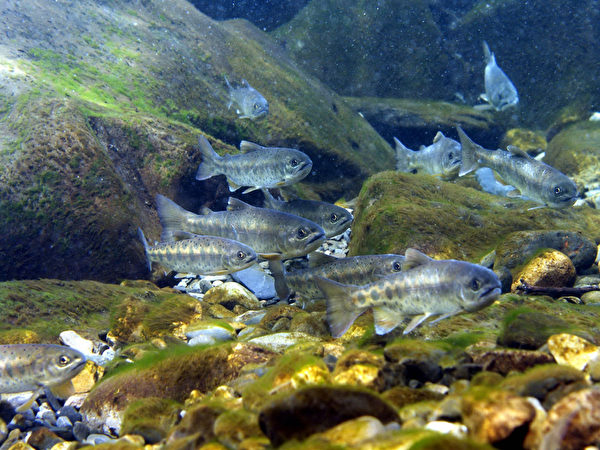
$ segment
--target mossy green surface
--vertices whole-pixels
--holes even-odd
[[[120,432],[121,435],[130,434],[136,434],[144,437],[146,444],[155,444],[165,438],[170,430],[179,420],[179,414],[182,408],[181,404],[168,399],[148,397],[143,399],[132,402],[125,411]]]
[[[349,255],[395,253],[403,254],[406,248],[413,247],[433,257],[477,261],[494,248],[509,233],[520,230],[559,229],[579,231],[592,240],[600,236],[600,213],[588,207],[561,209],[543,208],[528,210],[536,204],[518,199],[512,200],[443,181],[430,176],[409,174],[387,171],[371,177],[363,186],[357,202]]]
[[[167,296],[173,295],[171,289],[161,290],[153,285],[134,287],[106,284],[93,281],[63,281],[43,279],[4,282],[0,284],[0,333],[8,340],[1,343],[10,343],[18,329],[26,329],[38,336],[36,340],[48,341],[57,339],[60,332],[69,329],[74,329],[81,333],[96,336],[98,330],[107,329],[110,322],[110,311],[127,298],[135,299],[139,301],[150,296],[157,299]]]
[[[577,179],[583,177],[582,181],[598,181],[598,173],[600,166],[600,123],[596,121],[582,121],[569,126],[559,132],[549,143],[544,161],[569,175],[576,176]]]
[[[53,2],[36,7],[29,3],[4,11],[7,24],[14,23],[15,37],[6,41],[0,65],[9,71],[0,88],[0,229],[4,238],[0,241],[0,279],[20,278],[27,272],[66,279],[91,278],[109,281],[146,276],[145,259],[135,232],[140,224],[151,240],[159,235],[157,216],[150,207],[156,193],[167,194],[194,211],[228,192],[217,189],[222,180],[212,180],[200,186],[192,180],[201,159],[195,145],[199,134],[209,135],[217,151],[231,153],[243,138],[266,145],[296,146],[307,152],[315,163],[315,174],[305,181],[320,196],[335,199],[346,191],[356,193],[362,179],[393,162],[392,149],[336,95],[298,70],[266,35],[241,20],[218,24],[180,0],[164,4],[158,1],[145,2],[133,11],[127,1],[112,1],[109,8],[88,0],[73,5],[68,11]],[[269,117],[255,122],[236,118],[235,109],[227,110],[228,97],[224,75],[236,86],[245,78],[271,102]],[[64,26],[49,29],[43,37],[36,31],[44,27],[49,16]],[[86,32],[82,34],[77,24],[86,23]]]

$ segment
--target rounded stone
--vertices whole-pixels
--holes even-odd
[[[581,297],[581,299],[584,304],[593,304],[600,303],[600,291],[591,291],[584,293]]]
[[[590,360],[597,358],[600,353],[598,347],[590,342],[578,336],[563,333],[551,336],[548,340],[548,348],[558,364],[568,365],[582,371]]]
[[[226,282],[218,286],[211,288],[205,295],[203,300],[208,303],[219,304],[225,307],[229,310],[233,310],[235,306],[239,305],[249,310],[257,310],[261,308],[261,304],[256,296],[249,290],[240,284],[233,282]]]
[[[543,287],[560,287],[571,286],[575,279],[576,271],[574,266],[568,256],[561,252],[556,250],[546,250],[529,261],[514,278],[511,288],[511,292],[516,292],[522,280],[530,286]]]

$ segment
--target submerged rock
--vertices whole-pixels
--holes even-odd
[[[542,252],[533,258],[516,274],[511,287],[511,291],[515,292],[524,281],[527,285],[538,287],[568,287],[572,286],[575,280],[576,273],[574,265],[568,257],[562,252],[555,250],[548,250]]]
[[[348,420],[364,416],[374,416],[384,424],[399,421],[399,417],[392,407],[375,395],[366,391],[335,387],[308,387],[279,400],[264,408],[259,415],[259,423],[262,430],[269,438],[273,445],[278,446],[290,439],[302,439],[315,433],[323,431]]]

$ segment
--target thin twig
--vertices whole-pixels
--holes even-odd
[[[554,287],[532,286],[526,283],[524,279],[520,279],[520,285],[516,289],[519,293],[539,295],[548,295],[552,297],[571,296],[579,297],[587,292],[600,290],[600,285],[592,285],[576,287]]]

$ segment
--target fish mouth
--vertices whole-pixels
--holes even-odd
[[[501,287],[492,287],[482,293],[479,304],[481,308],[481,306],[486,306],[492,303],[501,293]]]
[[[299,174],[310,171],[310,170],[312,167],[312,162],[311,162],[306,161],[304,162],[296,168],[296,175]]]
[[[259,110],[254,113],[253,112],[253,117],[256,118],[260,118],[265,116],[268,114],[269,110],[268,105],[267,107]]]
[[[325,238],[325,234],[323,233],[318,233],[316,234],[308,240],[307,239],[307,244],[311,244],[317,241],[322,239],[323,241]]]

